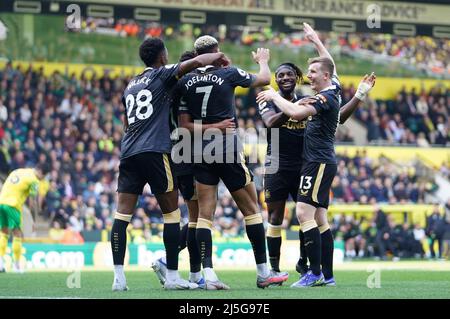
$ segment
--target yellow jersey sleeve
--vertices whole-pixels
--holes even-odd
[[[21,212],[23,204],[25,203],[26,199],[29,195],[33,195],[37,194],[38,189],[39,185],[39,181],[35,174],[33,169],[18,169],[11,172],[8,176],[4,183],[0,193],[0,204],[8,205],[15,208]]]

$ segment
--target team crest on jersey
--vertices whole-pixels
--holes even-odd
[[[321,94],[317,94],[316,97],[318,97],[321,101],[322,103],[326,103],[327,101],[326,97]]]
[[[265,193],[265,198],[268,199],[271,197],[271,194],[269,190],[266,190]]]
[[[17,184],[19,181],[20,180],[18,176],[17,175],[13,175],[10,179],[10,182],[13,184]]]

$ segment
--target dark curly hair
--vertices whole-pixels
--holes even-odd
[[[296,73],[297,79],[297,83],[302,83],[303,81],[303,73],[300,68],[293,63],[289,62],[285,62],[285,63],[280,64],[277,68],[275,72],[275,76],[276,76],[280,69],[284,67],[287,67],[291,69]]]
[[[157,38],[150,38],[143,41],[139,48],[139,55],[141,59],[147,67],[148,67],[154,64],[159,56],[161,52],[165,50],[165,46],[163,41],[161,39]]]
[[[196,51],[186,51],[180,56],[179,61],[179,62],[183,62],[194,58],[197,56],[195,52]]]

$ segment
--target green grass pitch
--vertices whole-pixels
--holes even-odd
[[[68,288],[67,283],[70,272],[29,272],[24,274],[0,273],[0,299],[11,298],[110,298],[130,299],[134,298],[157,299],[306,299],[330,299],[339,298],[344,299],[401,298],[450,298],[450,268],[448,271],[392,270],[382,270],[377,274],[359,270],[339,270],[335,272],[338,287],[318,287],[302,289],[293,289],[288,286],[298,279],[296,271],[290,271],[291,275],[287,283],[281,287],[273,287],[263,290],[256,287],[255,271],[216,271],[221,279],[232,288],[228,291],[165,291],[160,285],[153,271],[126,271],[129,289],[127,292],[112,292],[111,287],[113,276],[112,271],[81,271],[77,280],[70,281],[76,287],[79,283],[80,288]],[[373,286],[379,284],[380,288],[368,288],[368,282]],[[181,274],[186,278],[188,272],[182,271]]]

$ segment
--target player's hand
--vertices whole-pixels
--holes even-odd
[[[256,98],[256,102],[259,104],[263,102],[267,102],[271,101],[277,97],[278,95],[278,94],[274,89],[270,87],[268,90],[262,91],[258,94]]]
[[[318,100],[313,97],[306,97],[294,103],[296,104],[303,107],[313,106],[317,101]]]
[[[370,75],[367,75],[367,73],[359,84],[357,90],[354,96],[360,100],[364,100],[368,93],[372,88],[375,84],[376,78],[376,76],[373,71]]]
[[[227,119],[223,120],[220,122],[216,124],[216,128],[220,129],[222,132],[226,132],[227,129],[232,130],[234,130],[236,127],[234,119],[233,118],[231,119]]]
[[[317,99],[311,96],[306,96],[308,97],[305,97],[296,102],[298,104],[314,104],[317,100]]]
[[[200,62],[200,64],[204,66],[209,65],[221,65],[224,61],[226,57],[224,53],[220,52],[216,52],[218,53],[208,53],[200,55],[195,58],[196,59]]]
[[[369,75],[366,74],[361,82],[363,82],[368,84],[372,87],[370,88],[374,87],[376,80],[376,76],[374,72],[373,72]]]
[[[222,58],[222,63],[221,67],[229,67],[232,63],[231,59],[227,56],[225,55],[223,59]]]
[[[308,40],[314,43],[320,40],[318,35],[314,30],[308,23],[304,22],[303,24],[305,36]]]
[[[266,63],[269,61],[270,57],[270,50],[265,48],[258,48],[256,54],[253,50],[252,53],[252,55],[255,62],[259,64],[260,62],[264,62]]]
[[[227,67],[231,65],[231,59],[225,55],[224,54],[223,58],[222,58],[218,60],[213,64],[214,66],[223,68]]]

